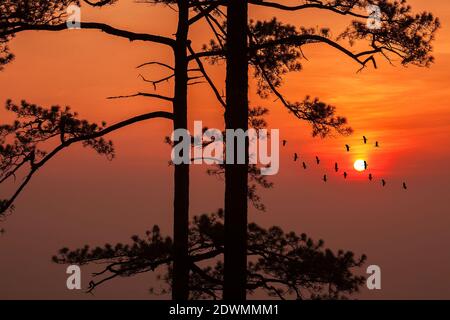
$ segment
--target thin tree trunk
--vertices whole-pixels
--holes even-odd
[[[174,244],[174,256],[172,286],[172,299],[178,301],[183,300],[187,300],[189,295],[188,281],[189,277],[188,244],[189,210],[189,164],[175,165],[174,184],[174,226],[173,230]],[[178,28],[176,36],[177,39],[175,49],[175,77],[174,112],[174,129],[187,129],[187,100],[188,66],[186,46],[189,28],[188,20],[189,16],[188,2],[184,0],[178,0]]]
[[[246,296],[247,248],[247,208],[248,174],[247,164],[226,164],[225,169],[225,226],[224,277],[224,300],[245,300]],[[248,5],[246,0],[229,0],[227,18],[227,68],[226,91],[226,104],[225,121],[227,129],[248,129],[248,77],[247,34]],[[235,147],[234,153],[236,162],[237,148]],[[246,159],[248,159],[248,148],[246,148]]]

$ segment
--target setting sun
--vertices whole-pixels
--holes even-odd
[[[450,133],[450,0],[45,0],[0,0],[0,304],[14,311],[15,301],[43,300],[41,313],[52,311],[51,301],[129,301],[150,300],[155,318],[214,318],[207,315],[268,315],[281,318],[309,300],[397,300],[417,303],[419,310],[421,301],[450,299],[450,231]],[[74,307],[81,320],[89,320],[81,308]],[[347,305],[348,313],[357,311],[357,306]],[[310,310],[334,312],[333,307]],[[98,308],[99,312],[116,311],[112,308]],[[141,305],[126,310],[138,313]],[[254,307],[245,302],[260,300]],[[32,313],[38,308],[21,308]]]
[[[359,159],[354,162],[354,169],[357,171],[361,172],[365,170],[366,169],[365,166],[365,161],[360,159]]]

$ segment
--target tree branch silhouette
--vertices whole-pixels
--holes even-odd
[[[172,47],[174,46],[175,42],[173,39],[161,36],[143,33],[136,33],[128,31],[115,28],[107,24],[100,23],[94,22],[80,22],[81,29],[92,29],[99,30],[108,34],[127,39],[131,41],[145,41],[157,43],[166,45]],[[43,25],[22,23],[18,23],[13,28],[5,30],[0,32],[0,35],[5,36],[15,35],[20,32],[27,31],[61,31],[68,30],[66,23],[59,24],[55,25]],[[0,23],[0,30],[5,26]]]
[[[339,0],[327,1],[305,0],[302,5],[288,6],[268,1],[249,0],[251,4],[292,11],[307,9],[326,10],[341,15],[365,19],[369,16],[358,13],[369,3],[379,5],[382,13],[382,29],[371,29],[362,21],[352,21],[346,30],[333,40],[328,28],[318,30],[302,28],[298,30],[273,20],[249,25],[249,58],[258,81],[258,92],[263,98],[268,90],[275,95],[290,112],[300,119],[310,122],[313,127],[313,134],[326,135],[333,129],[344,129],[345,118],[335,116],[335,108],[317,99],[307,98],[300,102],[289,102],[279,90],[284,73],[301,70],[300,59],[304,58],[301,47],[310,44],[325,44],[354,60],[363,70],[369,63],[377,67],[375,58],[382,57],[392,63],[399,57],[402,65],[428,66],[433,62],[432,47],[435,32],[440,26],[438,19],[426,12],[414,15],[404,1],[393,1]],[[177,4],[180,21],[175,39],[120,30],[106,24],[82,23],[82,28],[98,30],[133,41],[155,42],[169,46],[173,49],[176,62],[175,73],[179,75],[173,100],[174,114],[167,113],[174,122],[176,128],[186,127],[186,89],[189,84],[186,67],[189,61],[196,61],[200,70],[219,101],[224,105],[222,97],[201,62],[200,58],[221,59],[227,54],[227,26],[212,15],[219,14],[225,19],[219,8],[226,1],[212,1],[154,0],[147,3]],[[5,137],[19,133],[17,145],[1,144],[5,162],[9,167],[4,181],[14,176],[28,164],[30,172],[11,199],[1,201],[0,209],[11,208],[14,200],[28,183],[40,164],[56,150],[46,153],[34,147],[38,143],[60,138],[60,147],[68,143],[82,142],[99,153],[109,156],[113,155],[112,144],[95,135],[109,128],[86,122],[74,122],[70,132],[68,124],[74,120],[69,115],[69,121],[60,119],[58,128],[42,129],[42,121],[38,120],[9,132],[7,127],[2,128]],[[311,297],[336,298],[343,291],[352,293],[359,281],[335,275],[331,278],[315,273],[309,278],[304,278],[305,272],[291,274],[292,270],[303,271],[304,265],[298,266],[298,261],[256,250],[248,255],[264,259],[260,263],[253,261],[248,266],[248,291],[262,289],[281,298],[292,295],[299,299],[305,298],[305,287]],[[6,44],[19,32],[30,30],[60,31],[66,29],[64,9],[67,5],[80,2],[67,0],[49,1],[22,1],[4,0],[0,6],[0,67],[14,59]],[[193,261],[189,264],[192,272],[190,287],[197,297],[219,297],[223,280],[223,266],[219,263],[203,269]],[[190,46],[187,35],[189,25],[205,18],[217,42],[211,42],[204,52],[195,53]],[[185,182],[175,195],[176,203],[183,202],[184,206],[179,205],[174,211],[182,218],[175,228],[187,221],[188,195],[189,189]],[[196,258],[210,256],[212,260],[221,254],[220,236],[212,241],[213,249],[202,243],[195,245]],[[335,255],[323,252],[317,258],[321,265],[339,260],[343,266],[358,266],[358,261],[349,256]],[[99,282],[107,281],[117,276],[138,273],[131,264],[121,269],[121,264],[114,263],[98,275],[112,274]],[[282,232],[262,232],[256,228],[259,234],[286,242],[287,236]],[[111,4],[116,1],[100,0],[96,2],[85,0],[90,6],[101,6]],[[153,94],[139,93],[133,96],[145,95],[169,101],[173,98]],[[250,185],[248,186],[248,199],[259,201]],[[169,260],[161,264],[168,267],[167,279],[180,272],[170,273]],[[188,178],[188,169],[179,167],[175,169]],[[190,19],[187,7],[194,9],[198,14]],[[352,50],[354,44],[365,44],[368,48]],[[281,249],[271,242],[264,244],[275,250]],[[33,131],[33,141],[28,141],[27,130]],[[143,80],[153,83],[155,89],[158,82],[146,80],[142,75]],[[191,55],[186,58],[186,45]],[[175,245],[183,252],[178,244],[184,242],[178,240]],[[296,244],[305,242],[300,236]],[[180,239],[184,237],[184,232],[173,232],[181,235]],[[243,230],[248,225],[242,222]],[[317,286],[321,288],[318,292],[314,291]],[[348,47],[341,42],[348,41]],[[283,261],[282,265],[277,264],[278,260]],[[265,259],[271,263],[264,264]],[[175,113],[180,116],[175,119]],[[124,98],[128,96],[113,97]]]
[[[188,62],[186,58],[186,46],[188,42],[189,22],[189,10],[201,5],[211,3],[201,1],[169,0],[156,0],[154,1],[141,1],[145,3],[162,4],[174,9],[172,5],[177,5],[177,31],[173,39],[145,33],[135,33],[114,28],[108,25],[95,23],[81,23],[81,28],[99,28],[105,32],[131,40],[152,41],[168,45],[172,48],[175,68],[173,68],[175,81],[174,87],[173,108],[173,121],[174,129],[187,129],[187,86],[194,84],[188,76]],[[17,32],[32,30],[41,30],[58,31],[66,28],[64,22],[67,17],[66,8],[71,4],[79,4],[79,1],[63,0],[43,1],[39,0],[31,1],[15,1],[9,0],[0,5],[0,63],[5,64],[14,59],[7,46],[8,41],[12,39]],[[174,238],[176,242],[175,247],[177,252],[175,256],[173,285],[174,285],[173,295],[174,299],[183,299],[187,294],[187,270],[184,261],[186,256],[189,200],[189,167],[185,165],[176,165],[174,172]],[[87,1],[92,6],[100,6],[114,3],[114,1]],[[149,81],[156,87],[157,83],[167,80],[173,76],[157,81]],[[151,94],[155,98],[164,98],[161,96]],[[160,66],[165,65],[161,61]]]
[[[199,69],[208,83],[214,94],[219,103],[225,108],[226,104],[218,90],[216,86],[211,78],[207,73],[205,68],[202,62],[199,58],[195,58],[195,60],[199,68]],[[189,43],[188,48],[188,49],[191,54],[195,56],[195,52],[190,44]]]
[[[366,19],[369,16],[350,11],[357,8],[361,8],[363,3],[368,1],[354,0],[338,0],[326,1],[310,0],[306,0],[304,4],[296,5],[288,5],[270,1],[260,0],[249,0],[248,3],[254,5],[266,7],[288,11],[298,11],[308,9],[317,9],[328,10],[341,15],[349,15],[355,17],[362,18]]]
[[[161,62],[155,61],[151,61],[142,64],[136,67],[138,69],[148,65],[157,65],[162,66],[169,69],[173,71],[175,71],[175,68],[167,64]]]
[[[211,4],[207,3],[205,3],[193,4],[193,5],[199,12],[198,14],[193,17],[189,19],[189,24],[193,24],[201,19],[205,17],[215,10],[221,5],[226,5],[226,1],[216,0],[214,1],[210,1],[212,2]],[[208,4],[208,7],[204,10],[202,6],[204,4]]]
[[[173,114],[165,111],[157,111],[136,116],[107,127],[103,127],[107,124],[102,122],[102,126],[77,118],[77,113],[71,113],[69,106],[64,109],[58,106],[54,106],[48,109],[22,101],[20,106],[14,104],[9,100],[6,105],[7,110],[16,113],[17,118],[12,125],[0,125],[0,184],[13,177],[19,170],[24,168],[25,164],[29,164],[28,172],[22,182],[10,198],[0,201],[0,216],[10,209],[14,202],[38,170],[62,150],[77,142],[82,142],[83,146],[92,148],[98,153],[112,159],[114,155],[114,148],[112,142],[102,139],[105,135],[133,124],[150,119],[161,118],[173,120]],[[39,149],[40,144],[54,140],[54,138],[59,139],[60,143],[49,152]]]
[[[249,239],[248,252],[249,259],[246,290],[251,294],[261,291],[270,296],[282,299],[344,299],[357,292],[366,279],[354,272],[366,262],[366,256],[356,257],[353,252],[340,250],[335,253],[329,249],[325,249],[323,240],[315,242],[305,234],[285,233],[280,227],[263,228],[251,222],[248,226]],[[103,247],[92,248],[88,246],[73,250],[64,247],[52,259],[55,263],[84,265],[89,264],[105,264],[104,268],[94,274],[86,291],[91,292],[103,284],[117,277],[129,277],[148,272],[163,271],[165,275],[160,278],[170,282],[172,242],[171,237],[163,237],[158,226],[154,226],[151,231],[146,232],[146,237],[132,236],[132,244],[119,243],[115,245],[107,244]],[[219,210],[215,213],[195,216],[190,225],[189,241],[190,283],[191,299],[220,298],[223,290],[223,265],[221,261],[224,239],[223,210]]]
[[[115,96],[107,97],[107,99],[114,99],[129,98],[142,96],[143,97],[157,98],[162,100],[169,101],[173,101],[173,98],[161,95],[149,93],[141,92],[137,92],[139,93],[129,95]]]
[[[118,1],[119,0],[100,0],[96,2],[95,1],[83,0],[83,1],[91,6],[96,7],[100,7],[108,5],[111,5]]]

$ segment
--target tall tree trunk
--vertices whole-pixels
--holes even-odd
[[[245,300],[246,296],[247,258],[247,208],[248,174],[247,164],[236,164],[237,150],[235,143],[235,164],[226,164],[225,169],[225,240],[224,263],[224,300]],[[227,67],[226,90],[226,104],[225,121],[227,129],[248,129],[248,77],[247,38],[248,5],[246,0],[229,0],[227,11]],[[246,162],[248,162],[248,147],[246,147]]]
[[[174,186],[174,226],[173,230],[174,244],[174,256],[172,286],[172,299],[177,301],[182,300],[187,300],[189,295],[188,281],[189,277],[188,244],[189,210],[189,164],[175,165]],[[187,129],[187,92],[188,74],[187,47],[186,47],[189,28],[188,20],[189,16],[188,0],[178,0],[178,27],[176,37],[176,45],[174,49],[175,59],[175,84],[174,101],[173,105],[174,109],[174,129]]]

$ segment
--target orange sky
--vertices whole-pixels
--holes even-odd
[[[265,226],[276,224],[290,230],[307,233],[315,239],[323,238],[331,248],[349,249],[369,255],[369,263],[381,265],[383,275],[381,292],[363,291],[361,298],[450,298],[450,286],[446,277],[450,268],[448,207],[450,140],[450,66],[450,5],[441,0],[409,0],[415,10],[427,9],[440,17],[443,27],[438,33],[435,49],[436,64],[429,69],[393,66],[380,62],[378,71],[368,68],[357,75],[358,66],[346,57],[323,45],[310,45],[302,49],[310,61],[303,61],[304,71],[287,75],[282,91],[292,101],[310,95],[337,106],[339,113],[347,117],[355,131],[354,136],[323,139],[311,138],[309,126],[295,119],[271,98],[263,101],[256,97],[254,87],[250,88],[252,105],[263,105],[270,108],[269,127],[281,129],[281,137],[289,141],[287,147],[282,149],[280,173],[274,178],[275,189],[261,192],[268,211],[262,214],[251,209],[251,219]],[[171,231],[172,169],[167,166],[171,150],[162,143],[164,136],[170,135],[171,123],[166,120],[151,120],[111,136],[117,147],[117,159],[110,162],[78,146],[63,153],[42,169],[19,199],[15,213],[3,224],[7,232],[0,240],[0,298],[91,298],[65,290],[65,267],[50,264],[50,257],[62,246],[98,245],[108,242],[126,241],[133,234],[142,234],[154,224],[160,224],[166,233]],[[28,32],[17,36],[10,45],[17,59],[0,73],[0,102],[10,98],[17,102],[23,99],[46,106],[56,104],[69,105],[84,118],[111,123],[148,111],[172,109],[166,103],[140,98],[125,100],[106,100],[105,97],[152,90],[137,77],[140,71],[149,78],[159,78],[165,71],[153,67],[139,71],[135,67],[143,62],[160,59],[171,64],[171,52],[162,46],[128,41],[94,31],[74,30],[62,32]],[[175,32],[175,14],[170,9],[134,3],[130,0],[122,0],[113,7],[83,10],[83,21],[102,21],[119,28],[170,36]],[[223,205],[223,182],[205,175],[205,166],[192,168],[191,214],[211,212]],[[311,11],[287,14],[283,12],[251,7],[251,17],[269,19],[275,15],[281,20],[300,26],[330,26],[336,35],[349,20]],[[190,124],[199,119],[208,127],[222,126],[222,110],[206,85],[198,85],[190,90]],[[146,293],[152,282],[152,275],[143,275],[136,278],[113,282],[98,290],[96,298],[152,298]],[[389,187],[382,190],[378,181],[369,183],[365,174],[359,174],[350,168],[357,158],[366,159],[376,179],[386,177]],[[311,165],[315,155],[321,156],[323,166],[305,171],[290,159],[295,151]],[[192,38],[198,49],[208,38],[205,24],[198,24],[192,31]],[[221,90],[224,86],[223,66],[207,67]],[[350,182],[332,172],[335,160],[350,173]],[[361,135],[380,141],[381,149],[362,144]],[[160,93],[171,95],[171,83],[160,86]],[[326,186],[320,179],[325,172],[331,177]],[[406,193],[400,187],[403,180],[408,181],[409,189]],[[346,142],[354,147],[348,155],[344,148]],[[7,115],[1,110],[2,120]]]

